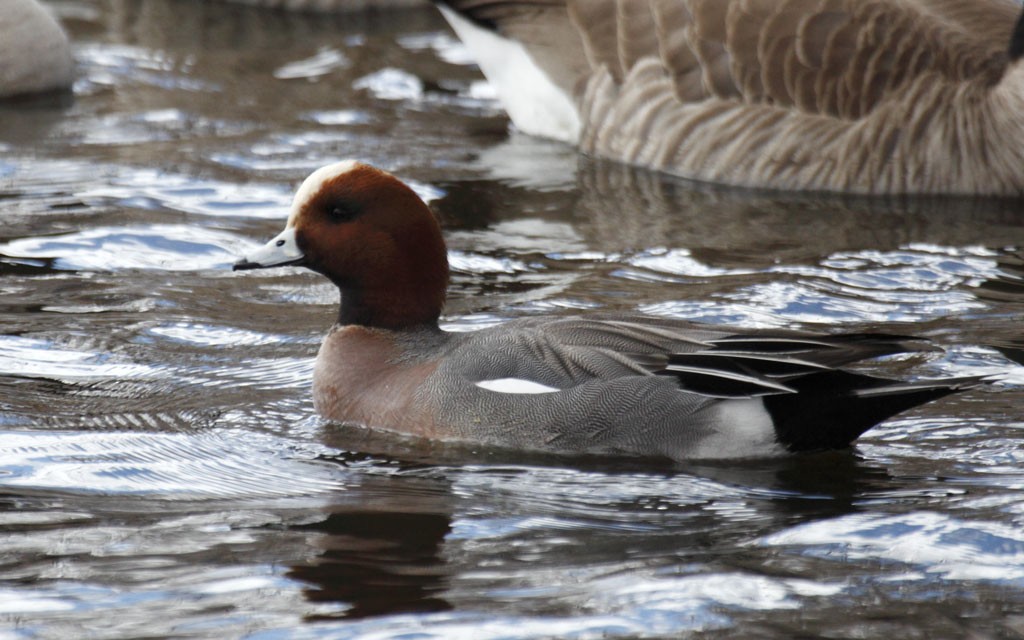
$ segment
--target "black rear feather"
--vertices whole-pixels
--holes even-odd
[[[911,408],[987,381],[983,376],[919,382],[909,382],[865,375],[838,368],[856,362],[895,354],[937,350],[928,340],[891,334],[871,333],[812,336],[781,333],[753,335],[732,335],[710,340],[710,347],[693,353],[669,355],[660,368],[651,368],[654,374],[677,377],[683,390],[719,398],[761,398],[774,423],[777,440],[792,452],[838,449],[847,447],[864,432],[890,417]]]
[[[907,383],[839,370],[834,370],[805,376],[785,381],[796,393],[772,395],[763,397],[764,404],[773,421],[779,442],[793,452],[813,451],[845,448],[866,431],[892,416],[911,408],[976,385],[984,381],[981,377],[962,378],[920,383]]]

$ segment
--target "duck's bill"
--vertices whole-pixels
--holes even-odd
[[[302,263],[305,256],[297,244],[294,227],[288,227],[284,231],[257,250],[239,259],[233,266],[233,270],[245,270],[293,265],[298,265]]]

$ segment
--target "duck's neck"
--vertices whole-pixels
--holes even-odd
[[[340,285],[341,297],[338,321],[340,325],[355,325],[392,330],[403,330],[427,327],[436,327],[444,305],[447,282],[447,268],[441,275],[436,270],[412,271],[401,275],[391,272],[376,274],[372,278],[374,282]]]
[[[441,308],[427,307],[411,304],[406,307],[394,299],[382,298],[382,292],[372,294],[362,289],[349,288],[341,290],[341,301],[338,319],[340,325],[356,325],[393,330],[401,330],[426,326],[437,326]]]

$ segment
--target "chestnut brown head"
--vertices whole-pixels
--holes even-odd
[[[301,265],[325,276],[338,286],[342,294],[340,321],[345,324],[359,324],[394,329],[436,322],[443,306],[448,279],[447,253],[437,220],[425,203],[406,185],[390,174],[365,164],[349,160],[326,166],[309,175],[296,192],[285,230],[263,247],[239,260],[234,266],[235,270],[291,265]]]

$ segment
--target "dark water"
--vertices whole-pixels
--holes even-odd
[[[1020,202],[790,198],[696,186],[581,158],[561,145],[515,136],[464,52],[430,10],[348,17],[296,16],[187,0],[66,0],[55,4],[74,38],[80,73],[73,100],[0,109],[0,638],[586,638],[647,637],[1015,638],[1024,636],[1024,375],[989,345],[1022,343],[1024,210]],[[935,376],[1006,373],[1004,381],[901,416],[867,434],[852,452],[766,462],[658,469],[623,462],[535,460],[398,441],[322,422],[308,399],[312,358],[334,315],[336,292],[316,275],[293,270],[231,273],[232,260],[280,230],[294,185],[320,164],[349,156],[370,161],[399,174],[431,201],[445,220],[455,275],[445,324],[463,331],[521,315],[616,309],[758,327],[909,331],[930,335],[947,350],[933,358],[880,362],[881,373]]]

